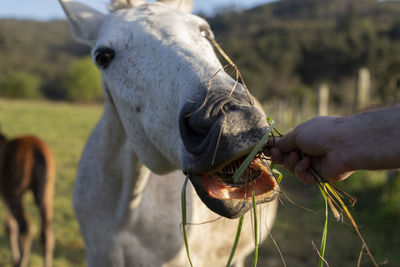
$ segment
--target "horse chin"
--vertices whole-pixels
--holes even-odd
[[[253,205],[252,195],[254,191],[256,205],[259,204],[272,201],[278,196],[279,190],[279,185],[267,165],[267,162],[261,159],[254,159],[238,180],[234,182],[232,176],[244,158],[229,163],[215,172],[210,174],[206,174],[188,175],[199,197],[208,208],[218,214],[227,218],[233,219],[244,215]]]

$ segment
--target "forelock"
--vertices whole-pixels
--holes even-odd
[[[132,8],[134,6],[133,1],[129,0],[112,0],[110,5],[107,7],[110,12],[114,12],[118,10]],[[143,2],[145,2],[144,0]]]

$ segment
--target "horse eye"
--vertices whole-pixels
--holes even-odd
[[[115,51],[109,48],[100,48],[96,50],[94,54],[95,60],[98,66],[103,69],[106,69],[110,64],[114,58],[115,56]]]
[[[208,38],[206,39],[210,39],[212,38],[211,33],[208,29],[202,28],[201,27],[200,32],[202,36]]]

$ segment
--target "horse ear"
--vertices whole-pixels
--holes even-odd
[[[90,7],[80,3],[70,0],[59,0],[60,3],[64,11],[68,18],[69,22],[71,26],[72,32],[78,41],[91,45],[95,42],[99,30],[106,16],[105,15]]]
[[[193,1],[191,0],[158,0],[159,2],[163,2],[176,8],[184,12],[191,13],[193,9]]]

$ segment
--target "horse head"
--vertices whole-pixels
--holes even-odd
[[[202,201],[212,210],[228,218],[235,218],[245,213],[251,206],[251,195],[249,190],[249,181],[254,180],[257,204],[273,200],[277,193],[277,183],[263,165],[254,161],[236,185],[232,179],[232,175],[245,156],[249,153],[261,138],[268,128],[266,117],[262,109],[255,105],[253,97],[247,93],[243,85],[237,82],[225,72],[215,53],[211,41],[213,34],[208,23],[203,19],[190,13],[193,3],[189,0],[161,0],[151,3],[141,0],[115,0],[109,8],[111,12],[106,15],[84,5],[70,0],[62,0],[61,3],[70,21],[74,35],[83,42],[91,46],[91,54],[94,62],[102,72],[105,101],[115,107],[131,148],[143,163],[152,171],[158,174],[164,174],[179,168],[188,175]]]

